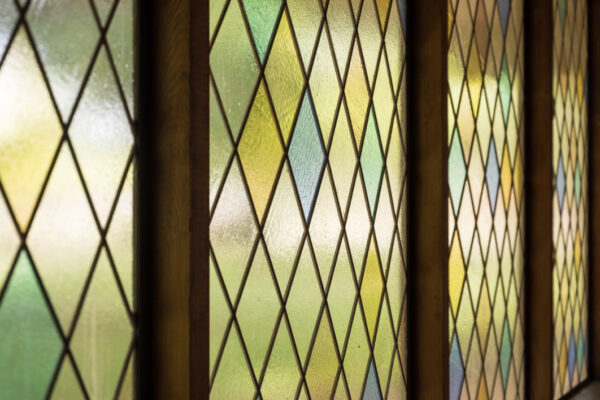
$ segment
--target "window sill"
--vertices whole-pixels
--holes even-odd
[[[600,399],[600,382],[592,382],[579,391],[571,397],[568,398],[571,400],[596,400]]]

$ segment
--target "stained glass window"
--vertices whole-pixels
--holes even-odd
[[[554,180],[553,201],[553,223],[554,263],[553,272],[554,368],[554,398],[559,398],[587,378],[588,318],[588,260],[588,207],[587,184],[588,171],[587,92],[588,71],[587,66],[588,55],[587,50],[587,0],[574,1],[556,0],[554,4],[553,85],[554,111],[552,140]]]
[[[133,275],[133,245],[134,139],[133,0],[98,0],[94,2],[75,0],[0,0],[0,400],[12,400],[133,398],[133,322],[134,304]]]
[[[524,243],[523,148],[524,133],[523,94],[523,0],[449,0],[448,106],[449,260],[449,290],[450,400],[481,399],[515,399],[524,397],[523,247]]]
[[[406,309],[405,298],[406,214],[405,159],[406,98],[405,55],[405,1],[312,0],[230,1],[210,1],[210,265],[210,398],[214,400],[247,399],[406,399]]]

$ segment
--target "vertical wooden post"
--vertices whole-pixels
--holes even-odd
[[[552,91],[553,61],[553,2],[548,0],[530,0],[525,2],[525,42],[526,50],[525,71],[526,169],[526,249],[526,289],[527,309],[525,317],[526,321],[526,376],[527,398],[531,400],[547,400],[553,398],[553,349],[552,286],[553,254],[552,223],[552,196],[553,192],[552,141],[553,96]]]
[[[409,215],[409,300],[409,345],[408,358],[409,398],[417,400],[448,399],[449,387],[448,295],[448,188],[447,161],[448,157],[447,140],[447,6],[447,0],[419,0],[408,2],[408,72],[411,76],[409,87],[409,147],[408,154],[410,210]]]
[[[209,1],[192,1],[190,13],[190,59],[191,105],[190,109],[191,127],[190,148],[191,178],[191,235],[190,260],[190,400],[205,400],[209,398],[209,356],[210,352],[209,335],[210,328],[209,319],[209,191],[209,138],[210,134],[209,115]]]
[[[138,0],[138,107],[140,125],[139,129],[138,208],[138,245],[137,256],[139,328],[137,399],[181,400],[190,398],[190,166],[190,93],[189,74],[190,26],[189,0]]]
[[[589,273],[589,359],[590,379],[600,380],[600,250],[598,240],[600,240],[600,39],[600,0],[588,0],[589,13],[588,17],[589,73],[588,91],[589,145],[589,220]]]

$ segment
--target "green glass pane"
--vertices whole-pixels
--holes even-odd
[[[218,92],[224,107],[225,114],[233,132],[233,137],[238,138],[245,114],[251,100],[258,76],[258,67],[243,20],[243,16],[236,0],[230,3],[211,51],[210,64]]]
[[[373,110],[371,107],[364,141],[362,148],[361,161],[361,165],[363,173],[370,206],[371,214],[374,216],[379,194],[384,163],[383,156],[377,123]]]
[[[28,255],[23,251],[18,259],[0,307],[0,372],[0,400],[6,400],[25,399],[38,400],[44,399],[58,362],[63,345],[35,275]]]
[[[282,0],[272,0],[268,1],[258,0],[244,0],[243,2],[247,17],[261,62],[264,64],[265,57],[271,40],[274,28],[281,10]]]

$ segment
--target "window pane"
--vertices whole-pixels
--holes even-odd
[[[554,180],[553,203],[553,237],[555,256],[553,271],[554,363],[554,396],[559,398],[587,378],[588,320],[588,259],[588,198],[587,194],[588,166],[587,95],[588,63],[587,42],[587,1],[574,2],[554,0],[554,55],[553,92],[555,108],[553,123],[553,158]]]
[[[0,399],[133,399],[133,315],[134,311],[133,268],[133,205],[135,157],[133,82],[133,0],[91,2],[78,0],[34,0],[23,2],[0,0],[2,26],[0,32],[0,369]],[[101,35],[105,28],[107,43],[103,44]]]
[[[406,311],[405,280],[406,233],[405,142],[406,114],[405,37],[405,1],[291,0],[255,1],[210,1],[211,80],[210,107],[210,263],[210,337],[211,399],[363,399],[406,399]]]
[[[493,0],[450,0],[448,6],[450,11],[448,68],[449,90],[448,100],[449,262],[449,286],[450,400],[483,398],[504,399],[524,398],[523,247],[524,243],[523,112],[523,1]]]

